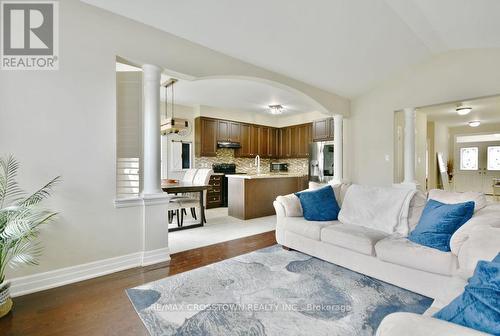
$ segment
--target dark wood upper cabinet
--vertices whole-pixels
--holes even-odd
[[[235,150],[235,156],[240,157],[246,157],[250,156],[250,152],[251,148],[250,147],[251,137],[250,128],[251,126],[247,124],[241,124],[240,127],[240,145],[241,147],[239,149]]]
[[[291,145],[291,129],[288,127],[279,130],[280,134],[279,158],[289,158],[292,156]]]
[[[220,141],[224,141],[239,142],[241,137],[240,132],[241,134],[241,124],[237,122],[228,121],[224,120],[218,120],[218,127],[217,140]]]
[[[259,152],[258,154],[262,157],[269,157],[269,144],[270,128],[268,127],[262,127],[260,128],[259,141]]]
[[[259,154],[260,146],[260,137],[261,127],[256,125],[250,125],[250,157],[254,157]]]
[[[198,117],[195,121],[195,152],[196,156],[216,156],[217,147],[218,127],[218,121],[214,119],[202,118]]]
[[[215,119],[204,117],[198,117],[195,121],[195,152],[197,157],[204,156],[216,156],[217,152],[217,141],[224,141],[239,142],[241,147],[233,152],[236,157],[245,157],[252,158],[258,155],[264,158],[307,158],[309,155],[309,147],[315,128],[312,123],[280,128],[250,124],[245,124],[232,121]],[[328,133],[330,126],[328,123],[326,133]]]
[[[328,118],[326,119],[318,120],[313,122],[313,141],[317,141],[332,140],[334,135],[333,128],[333,118]]]
[[[229,141],[229,123],[228,121],[218,120],[217,123],[218,126],[217,131],[217,140],[220,141]]]
[[[274,128],[270,128],[269,131],[269,135],[268,140],[269,138],[268,151],[268,157],[273,158],[279,157],[278,156],[278,143],[279,145],[278,136],[278,129]]]
[[[233,142],[240,142],[241,140],[241,124],[236,122],[229,122],[229,133],[228,131],[229,136],[229,140]]]
[[[300,125],[296,127],[296,142],[297,140],[296,147],[296,157],[305,158],[309,157],[309,145],[312,139],[311,137],[311,133],[312,125],[310,124],[303,124],[305,125]]]

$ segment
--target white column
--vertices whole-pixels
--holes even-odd
[[[161,146],[160,123],[160,91],[161,69],[154,65],[146,64],[142,66],[143,72],[143,186],[142,195],[152,195],[162,193],[161,186]]]
[[[343,182],[343,115],[338,114],[333,116],[334,128],[334,179],[335,183],[339,183]]]
[[[415,123],[416,113],[415,108],[404,108],[405,121],[404,142],[404,179],[403,184],[416,187],[415,174],[415,158],[416,154],[415,143],[415,133],[416,121]]]
[[[168,195],[161,190],[161,146],[160,123],[160,100],[161,70],[158,66],[147,64],[142,66],[143,72],[143,189],[141,193],[144,205],[143,212],[142,235],[142,266],[148,265],[169,260],[167,215]]]

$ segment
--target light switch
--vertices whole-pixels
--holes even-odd
[[[385,156],[385,161],[388,162],[390,161],[390,156],[391,155],[387,154]]]

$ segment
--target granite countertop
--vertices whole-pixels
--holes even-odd
[[[300,177],[307,176],[307,174],[299,173],[262,173],[260,174],[255,174],[235,175],[230,175],[226,176],[229,178],[248,179],[253,179],[272,178],[279,178],[296,177]]]

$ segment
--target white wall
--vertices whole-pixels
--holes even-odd
[[[27,189],[34,189],[56,175],[62,175],[63,181],[47,205],[60,212],[58,220],[44,229],[40,237],[45,248],[40,266],[22,268],[8,273],[9,277],[22,276],[136,252],[142,250],[142,213],[140,208],[115,208],[113,202],[115,195],[116,131],[116,84],[115,61],[117,55],[136,61],[150,63],[195,77],[223,75],[258,77],[276,81],[308,93],[333,112],[349,114],[349,100],[308,85],[245,63],[152,28],[73,0],[60,1],[60,66],[58,71],[4,71],[0,73],[0,154],[13,152],[23,167],[19,180]]]
[[[499,94],[500,90],[500,49],[482,49],[480,50],[464,50],[446,53],[436,57],[429,61],[415,66],[383,83],[375,89],[368,93],[353,100],[352,105],[350,122],[349,141],[345,150],[349,176],[353,182],[376,185],[391,185],[393,180],[393,121],[394,111],[407,107],[417,107],[478,97]],[[389,155],[390,161],[385,161],[385,155]]]

